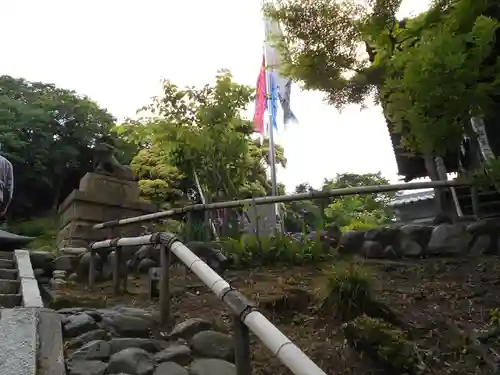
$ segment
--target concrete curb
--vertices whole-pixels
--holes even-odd
[[[22,301],[23,307],[37,307],[42,308],[44,305],[40,293],[37,280],[34,275],[30,259],[30,255],[28,250],[14,250],[14,258],[17,265],[18,273],[18,279],[20,282],[20,293],[22,296]]]
[[[63,343],[61,321],[57,313],[53,310],[41,308],[22,308],[4,309],[0,310],[0,374],[4,375],[66,375],[63,352]]]

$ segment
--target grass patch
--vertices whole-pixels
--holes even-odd
[[[422,372],[423,366],[417,355],[413,342],[409,341],[404,331],[382,320],[363,315],[342,326],[342,330],[346,339],[350,346],[356,349],[361,355],[365,355],[373,360],[383,367],[391,373],[406,374],[417,374]]]
[[[325,294],[321,303],[320,310],[323,314],[328,315],[333,313],[339,320],[346,321],[355,318],[365,313],[369,308],[373,300],[372,293],[373,287],[377,280],[375,272],[370,268],[357,262],[341,261],[332,266],[328,274],[328,279]]]
[[[275,265],[301,265],[324,261],[325,260],[331,258],[331,250],[319,241],[319,237],[317,240],[304,239],[299,241],[285,236],[267,237],[246,236],[240,239],[227,238],[220,241],[223,252],[233,260],[232,264],[236,268],[244,268]]]
[[[21,235],[31,237],[35,237],[35,239],[26,246],[29,249],[44,249],[52,251],[56,249],[56,240],[59,229],[59,219],[58,215],[50,215],[50,216],[34,218],[33,219],[20,222],[7,223],[7,230],[10,232]]]

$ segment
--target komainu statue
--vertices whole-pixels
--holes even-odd
[[[131,166],[127,166],[121,165],[118,161],[115,156],[115,147],[109,144],[104,141],[97,141],[94,150],[94,155],[93,168],[95,173],[106,175],[117,178],[122,180],[133,181],[134,179],[134,175],[130,167]]]

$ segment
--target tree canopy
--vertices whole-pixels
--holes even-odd
[[[253,88],[233,82],[231,74],[227,71],[219,71],[214,84],[208,84],[202,87],[189,87],[181,88],[169,81],[164,82],[162,96],[154,98],[153,102],[141,109],[142,116],[139,120],[131,121],[116,127],[117,133],[129,141],[134,142],[143,148],[133,160],[132,165],[139,177],[141,189],[146,197],[153,201],[162,201],[169,205],[182,200],[187,188],[194,185],[196,174],[206,196],[216,200],[223,200],[267,195],[269,188],[265,168],[268,163],[268,141],[261,145],[259,140],[252,139],[253,127],[251,122],[243,117],[243,112],[253,98]],[[282,147],[276,146],[277,159],[284,167],[286,163]]]
[[[0,76],[0,142],[2,146],[1,152],[12,162],[15,174],[15,196],[10,212],[15,216],[28,217],[44,211],[56,209],[59,202],[77,186],[80,178],[92,168],[92,147],[96,139],[103,136],[110,136],[110,130],[114,124],[113,116],[88,98],[79,95],[72,91],[59,88],[54,85],[37,82],[32,82],[7,76]]]
[[[440,154],[457,145],[472,114],[487,116],[493,113],[496,105],[495,96],[498,90],[500,68],[495,42],[499,24],[500,6],[494,0],[435,0],[427,12],[411,18],[400,19],[396,17],[402,0],[368,0],[361,2],[353,0],[281,0],[278,11],[266,10],[270,15],[285,26],[285,38],[274,42],[285,55],[284,73],[302,83],[308,88],[325,92],[327,101],[341,109],[349,104],[366,104],[367,98],[382,102],[385,115],[403,136],[403,145],[413,151]]]
[[[391,222],[392,218],[392,213],[388,205],[395,198],[395,193],[381,193],[366,195],[354,195],[327,199],[323,201],[308,201],[290,202],[285,205],[285,227],[288,232],[299,232],[305,230],[316,230],[322,226],[338,225],[342,230],[370,228]],[[341,188],[374,185],[384,185],[390,182],[379,173],[360,174],[348,173],[341,173],[330,179],[325,179],[320,190],[323,191]],[[295,189],[295,193],[304,193],[316,191],[309,183],[301,183]]]

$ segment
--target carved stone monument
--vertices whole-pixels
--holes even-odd
[[[72,192],[59,207],[60,223],[60,229],[57,239],[58,247],[86,247],[91,242],[117,237],[139,235],[143,230],[141,223],[93,231],[92,226],[97,223],[156,212],[154,206],[139,200],[139,187],[129,166],[123,166],[115,159],[113,147],[105,143],[99,143],[95,145],[94,172],[86,174],[80,181],[79,189]]]

